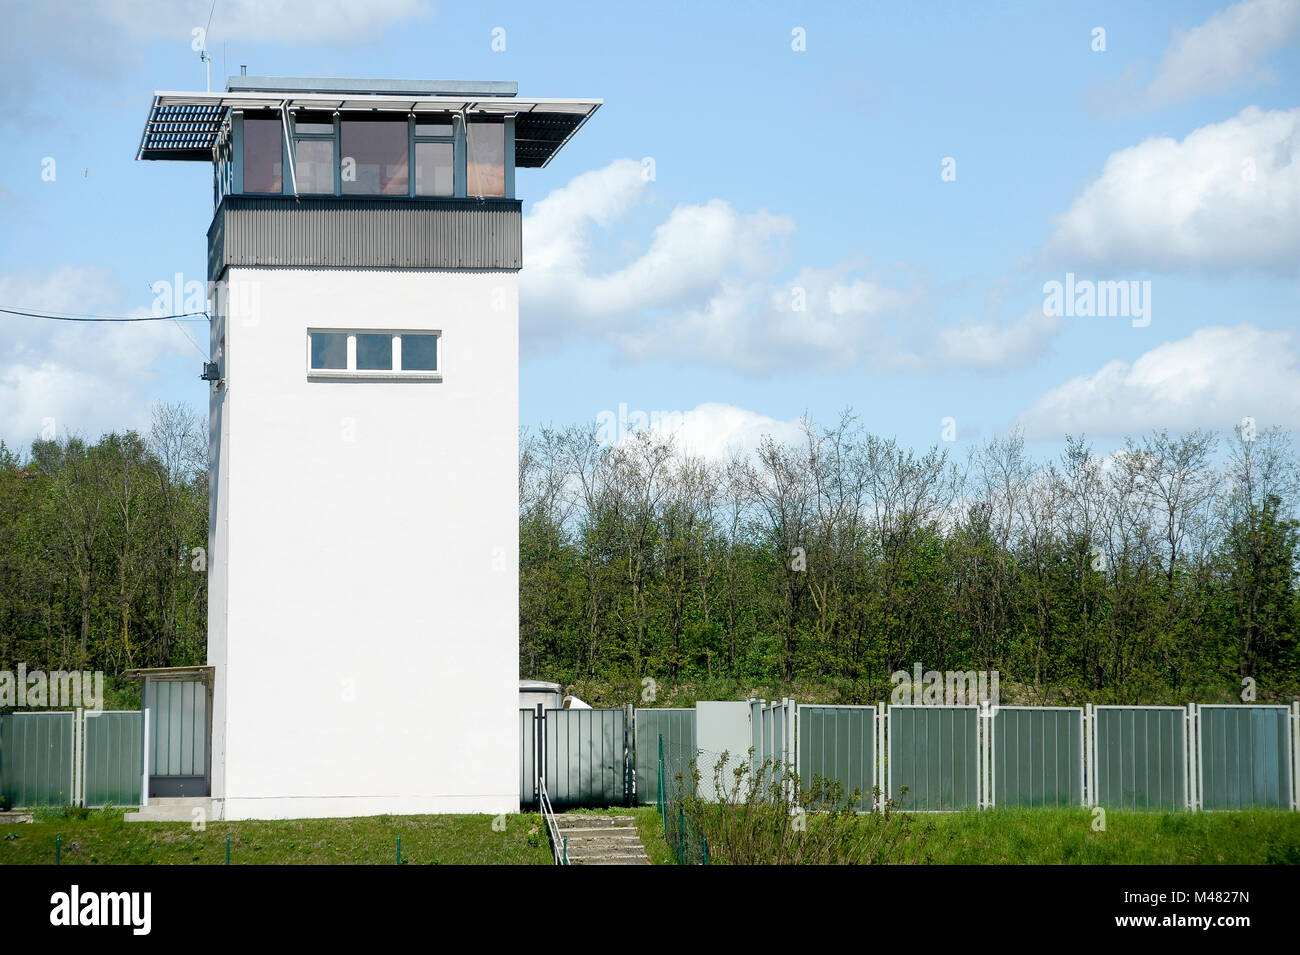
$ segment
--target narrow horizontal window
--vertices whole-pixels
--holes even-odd
[[[452,119],[449,114],[417,115],[415,130],[416,136],[426,136],[449,137],[453,135]]]
[[[294,113],[294,129],[297,134],[333,134],[334,130],[333,116],[330,112],[310,111]]]
[[[372,378],[387,380],[409,377],[419,380],[441,380],[440,332],[427,330],[384,331],[362,330],[314,330],[308,330],[308,373],[310,377],[337,378]]]

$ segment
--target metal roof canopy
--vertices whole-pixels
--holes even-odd
[[[137,160],[213,161],[213,150],[228,111],[235,109],[304,109],[417,113],[454,112],[515,117],[516,167],[543,168],[603,103],[603,99],[523,98],[513,96],[421,95],[386,91],[378,93],[265,91],[203,92],[157,91],[154,98],[137,153]]]
[[[150,668],[137,668],[124,670],[121,675],[128,679],[148,679],[156,681],[201,681],[211,688],[215,673],[215,667],[208,665]]]

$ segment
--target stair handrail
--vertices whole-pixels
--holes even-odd
[[[560,831],[554,811],[546,789],[544,777],[539,776],[539,803],[544,821],[546,825],[556,865],[568,865],[567,850],[567,840],[560,835]]]

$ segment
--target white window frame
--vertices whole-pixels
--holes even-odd
[[[306,374],[310,380],[442,381],[443,376],[443,332],[439,329],[395,329],[331,328],[309,327],[305,341]],[[360,334],[391,335],[392,342],[393,370],[378,370],[356,369],[356,337]],[[311,363],[311,346],[312,334],[342,334],[347,336],[347,367],[343,369],[314,369]],[[401,369],[401,339],[403,335],[435,336],[437,371]]]

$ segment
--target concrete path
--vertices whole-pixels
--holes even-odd
[[[562,837],[567,840],[567,856],[570,865],[651,865],[635,825],[634,816],[608,816],[592,814],[560,814],[555,817]]]

